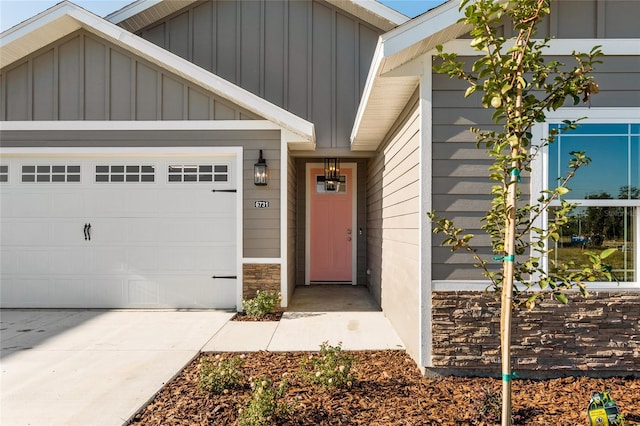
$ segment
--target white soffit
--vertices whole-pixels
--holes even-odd
[[[158,66],[224,98],[277,124],[298,137],[289,139],[303,145],[307,149],[315,147],[315,132],[313,124],[199,67],[194,64],[103,19],[69,2],[65,1],[30,19],[0,34],[0,69],[9,65],[61,38],[78,30],[83,29],[124,49]]]
[[[408,17],[394,10],[375,0],[325,0],[329,3],[365,21],[372,25],[385,31],[388,31],[408,21]]]
[[[381,36],[374,57],[351,136],[352,150],[367,150],[376,149],[393,125],[418,85],[421,73],[415,73],[416,66],[404,72],[401,68],[443,43],[456,38],[468,32],[468,27],[457,22],[463,15],[458,9],[460,2],[453,0],[449,1]]]
[[[126,29],[131,32],[135,32],[152,24],[196,2],[197,0],[138,0],[106,16],[105,19]]]

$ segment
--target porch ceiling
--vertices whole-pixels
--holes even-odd
[[[462,15],[458,10],[458,2],[450,0],[448,2],[404,24],[380,37],[363,96],[360,104],[351,136],[352,150],[356,151],[376,149],[390,130],[418,85],[424,72],[431,72],[423,68],[430,65],[415,64],[415,60],[424,54],[434,50],[437,45],[459,37],[469,31],[469,27],[457,22]]]

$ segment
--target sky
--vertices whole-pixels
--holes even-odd
[[[0,0],[0,32],[4,31],[37,14],[60,2],[62,0]],[[444,2],[446,0],[380,0],[380,2],[410,17],[414,17]],[[76,4],[98,15],[103,17],[133,2],[135,0],[71,0]]]

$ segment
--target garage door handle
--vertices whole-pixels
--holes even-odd
[[[84,228],[84,234],[85,240],[91,240],[91,224],[89,223],[85,223]]]
[[[237,279],[237,276],[212,276],[213,279]]]

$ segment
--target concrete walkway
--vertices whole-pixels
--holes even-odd
[[[298,288],[290,307],[279,322],[246,322],[228,321],[235,313],[222,311],[152,311],[50,310],[4,310],[0,312],[1,331],[0,372],[0,424],[13,426],[28,425],[122,425],[201,351],[316,351],[324,340],[335,346],[341,341],[344,349],[353,350],[376,349],[402,349],[403,345],[388,321],[363,287],[330,287]]]
[[[32,425],[40,426],[51,425],[121,425],[126,421],[195,356],[206,342],[232,317],[233,313],[220,311],[192,312],[158,311],[34,310],[3,310],[0,314],[1,327],[0,378],[0,424],[9,426]]]

